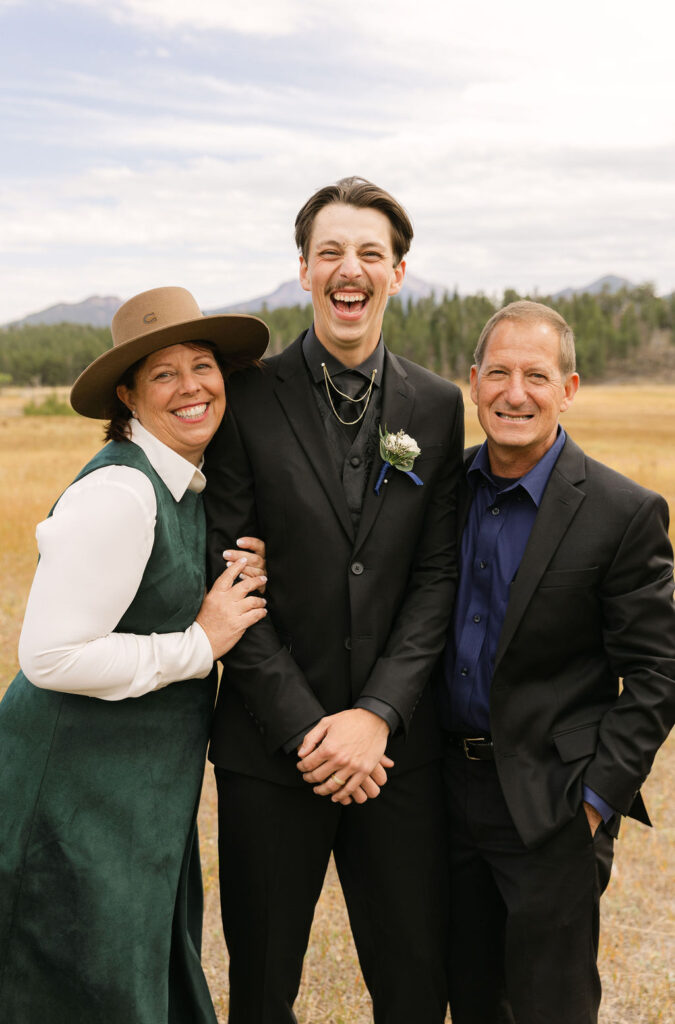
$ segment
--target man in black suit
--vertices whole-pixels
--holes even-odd
[[[228,384],[228,414],[207,455],[209,540],[214,574],[220,571],[223,549],[232,549],[241,534],[257,534],[266,540],[269,574],[267,619],[248,633],[226,659],[210,747],[219,793],[221,903],[230,961],[230,1024],[289,1024],[314,910],[332,850],[343,889],[358,953],[378,1024],[441,1024],[447,1007],[445,969],[447,856],[438,725],[427,681],[445,641],[455,586],[455,490],[461,472],[462,400],[458,388],[384,348],[381,325],[387,299],[401,289],[412,231],[406,212],[388,193],[364,179],[349,178],[317,191],[295,220],[301,283],[312,294],[314,325],[260,370],[237,374]],[[403,463],[381,451],[379,431],[395,436]]]
[[[445,778],[451,821],[451,895],[450,1004],[453,1024],[587,1024],[596,1021],[601,992],[597,968],[599,898],[610,877],[613,843],[622,813],[650,824],[639,791],[675,714],[675,617],[672,552],[668,537],[668,511],[664,499],[586,456],[558,425],[578,389],[572,331],[556,311],[535,302],[516,302],[495,313],[481,334],[471,372],[471,392],[487,441],[469,453],[460,516],[463,525],[458,592],[440,691],[446,739]]]

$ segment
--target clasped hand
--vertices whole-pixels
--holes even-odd
[[[246,537],[238,540],[239,548],[247,549],[246,555],[242,558],[242,550],[227,550],[223,554],[228,566],[205,596],[196,618],[209,640],[215,660],[231,649],[238,641],[248,627],[259,621],[267,614],[265,599],[251,592],[263,593],[266,585],[265,566],[265,546],[261,540]]]
[[[389,733],[388,724],[377,715],[365,709],[353,708],[321,719],[306,735],[298,751],[298,768],[307,783],[312,784],[316,795],[329,796],[332,801],[346,805],[352,802],[361,803],[376,797],[387,780],[386,768],[393,768],[394,762],[384,753]]]

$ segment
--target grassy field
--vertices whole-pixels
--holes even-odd
[[[669,795],[675,788],[675,742],[666,743],[644,792],[656,828],[648,830],[631,821],[625,822],[617,848],[612,882],[603,901],[601,968],[604,984],[602,1024],[673,1024],[675,1020],[675,910],[673,858],[675,851],[675,824]],[[0,693],[16,671],[16,648],[24,606],[36,560],[34,527],[85,461],[100,446],[100,424],[75,418],[22,418],[19,411],[30,396],[15,390],[0,395],[0,639]],[[675,514],[675,386],[646,385],[583,387],[563,422],[571,434],[589,453],[666,496]],[[367,1024],[371,1019],[368,998],[361,981],[339,886],[331,868],[317,912],[297,1010],[299,1021],[305,1024]],[[206,777],[200,818],[206,895],[204,962],[221,1022],[227,1019],[227,959],[218,917],[215,790],[209,770]],[[471,405],[467,410],[467,442],[482,439]]]

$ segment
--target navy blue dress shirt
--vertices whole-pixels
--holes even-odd
[[[460,552],[458,589],[452,625],[444,656],[444,685],[441,697],[442,724],[449,731],[475,737],[490,735],[490,690],[499,638],[505,617],[511,586],[520,565],[548,480],[566,439],[565,431],[559,426],[558,435],[553,445],[527,474],[517,479],[498,478],[491,473],[486,442],[478,451],[467,473],[473,497],[463,533]],[[615,812],[592,791],[584,786],[584,799],[593,804],[606,821]]]
[[[491,473],[486,443],[479,449],[467,473],[473,497],[462,537],[459,582],[451,633],[445,654],[446,704],[444,710],[444,725],[452,731],[478,735],[490,735],[489,695],[497,648],[509,598],[511,584],[519,568],[549,476],[567,437],[560,428],[556,441],[529,473],[515,480],[497,478]]]

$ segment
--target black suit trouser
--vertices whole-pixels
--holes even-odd
[[[494,762],[470,761],[452,748],[446,755],[444,770],[450,829],[450,890],[451,924],[449,958],[449,990],[452,1024],[596,1024],[600,997],[600,984],[597,966],[599,927],[599,900],[611,873],[613,841],[602,824],[592,838],[583,805],[574,819],[540,847],[528,850],[518,835],[502,793]]]
[[[219,799],[219,847],[221,902],[224,931],[230,957],[230,1024],[289,1024],[296,1021],[292,1008],[298,989],[316,901],[320,895],[331,852],[340,878],[363,975],[372,998],[375,1024],[442,1024],[446,1017],[447,861],[447,832],[440,763],[435,762],[390,778],[376,799],[343,807],[313,793],[311,787],[287,787],[216,768]]]

